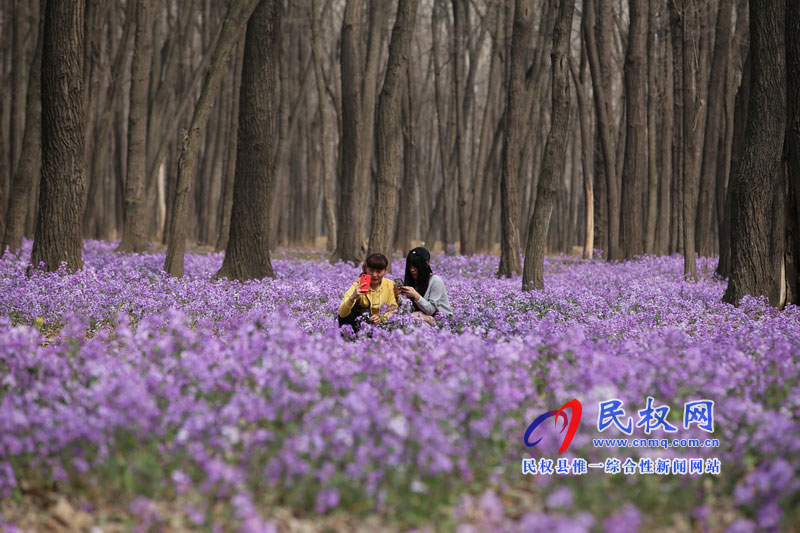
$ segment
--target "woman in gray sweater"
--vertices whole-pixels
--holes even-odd
[[[415,307],[415,314],[430,324],[434,323],[434,317],[445,317],[453,314],[442,278],[432,273],[430,266],[430,253],[426,248],[418,247],[411,250],[407,256],[404,281],[403,285],[397,288],[399,293],[409,298]]]

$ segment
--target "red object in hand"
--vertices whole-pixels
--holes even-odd
[[[361,294],[365,294],[369,292],[371,281],[371,276],[367,274],[361,274],[359,281],[358,292]]]

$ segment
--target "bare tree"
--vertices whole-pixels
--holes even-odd
[[[644,252],[643,224],[644,220],[642,209],[643,185],[647,172],[647,79],[646,60],[648,15],[646,3],[633,1],[630,5],[630,28],[624,76],[626,96],[626,139],[622,175],[621,239],[624,258],[629,259]]]
[[[779,290],[783,260],[783,238],[776,238],[773,227],[777,222],[772,206],[775,190],[783,190],[783,147],[786,124],[786,95],[785,0],[749,0],[752,73],[749,107],[742,158],[731,179],[732,200],[731,237],[732,248],[730,278],[723,300],[737,305],[745,295],[766,295],[774,306],[779,302]]]
[[[45,8],[45,0],[41,1],[36,48],[29,75],[28,90],[26,97],[26,117],[21,156],[13,178],[10,192],[8,212],[2,244],[0,248],[0,257],[4,254],[7,248],[13,253],[20,253],[30,193],[41,167],[41,75],[43,28]]]
[[[84,154],[85,103],[83,86],[84,42],[84,0],[75,0],[70,2],[52,1],[46,2],[43,30],[41,87],[42,97],[42,171],[36,231],[31,260],[34,268],[43,263],[47,271],[57,270],[64,261],[69,270],[82,269],[81,217],[85,203],[86,181]]]
[[[224,64],[237,40],[238,40],[259,0],[231,0],[217,41],[199,99],[196,105],[189,130],[184,136],[178,166],[178,173],[174,196],[165,269],[171,275],[181,277],[184,272],[184,257],[186,241],[186,220],[189,196],[196,167],[202,130],[206,124],[224,72]]]
[[[620,202],[616,179],[617,174],[616,131],[612,120],[611,88],[609,79],[612,68],[611,50],[607,42],[611,30],[609,20],[612,14],[609,3],[601,0],[599,25],[597,19],[598,7],[595,0],[584,0],[583,29],[593,83],[594,100],[596,109],[597,123],[604,166],[606,205],[608,254],[608,260],[617,260],[621,258],[621,252],[619,236],[620,220]]]
[[[551,55],[552,75],[552,97],[551,128],[547,138],[542,165],[542,169],[537,188],[536,205],[529,226],[522,283],[523,290],[544,289],[543,278],[545,242],[559,180],[563,174],[569,124],[570,100],[569,73],[569,46],[575,0],[560,0],[558,16],[553,32],[553,43]]]
[[[223,264],[216,276],[242,280],[274,277],[269,251],[270,196],[273,192],[275,169],[273,163],[276,141],[276,119],[275,100],[279,47],[281,3],[276,0],[261,0],[248,23],[245,41],[241,88],[235,177],[229,239]]]
[[[531,40],[533,24],[533,8],[527,0],[516,0],[514,9],[510,56],[507,72],[506,118],[502,157],[501,184],[501,252],[498,276],[510,277],[521,273],[520,255],[519,206],[519,172],[518,161],[520,157],[522,138],[523,102],[525,102],[525,71],[530,57],[528,44]]]
[[[401,113],[401,98],[403,94],[402,78],[407,64],[407,58],[414,29],[418,0],[399,0],[397,14],[389,48],[388,63],[378,105],[376,150],[377,162],[377,185],[368,250],[368,254],[390,250],[394,234],[397,205],[397,198],[399,178],[401,172],[403,143],[400,117]]]
[[[787,290],[790,301],[797,304],[800,300],[800,251],[800,30],[800,2],[790,1],[786,3],[786,44],[787,80],[787,112],[786,146],[789,187],[794,203],[788,206],[789,211],[794,213],[793,223],[788,229],[790,236],[791,264],[787,266],[787,272],[790,268],[794,276],[789,277],[791,283]]]
[[[116,251],[140,253],[146,248],[145,221],[145,187],[147,160],[148,95],[150,83],[150,70],[152,58],[152,15],[155,6],[148,0],[136,0],[135,16],[136,20],[133,57],[131,63],[131,77],[130,100],[128,120],[127,173],[125,184],[125,207],[122,238]]]
[[[323,59],[320,29],[320,19],[322,15],[317,14],[316,0],[311,0],[310,9],[312,44],[312,57],[317,91],[318,111],[320,119],[319,132],[319,138],[323,194],[323,200],[328,248],[332,249],[336,242],[337,227],[334,203],[334,190],[332,169],[331,136],[330,127],[328,119],[326,85],[323,69]]]
[[[697,210],[695,239],[697,253],[702,256],[710,256],[714,254],[713,240],[714,202],[717,174],[718,152],[721,148],[720,140],[723,136],[723,118],[726,90],[725,90],[727,70],[731,68],[730,59],[732,28],[733,0],[720,0],[720,5],[716,20],[715,38],[708,91],[709,95],[703,149],[699,196]]]

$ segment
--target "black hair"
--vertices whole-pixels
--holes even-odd
[[[413,287],[422,297],[427,290],[430,278],[433,274],[429,264],[430,258],[430,253],[426,248],[418,247],[411,250],[406,257],[406,263],[404,279],[404,284]],[[417,270],[417,276],[416,280],[411,276],[410,269],[413,265]]]
[[[389,261],[383,254],[379,253],[373,253],[366,258],[365,262],[365,266],[376,270],[384,270],[388,268]]]

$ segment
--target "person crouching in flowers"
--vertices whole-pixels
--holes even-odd
[[[388,259],[382,254],[376,253],[368,256],[362,266],[362,274],[369,275],[369,287],[360,287],[360,277],[352,284],[343,297],[338,312],[338,322],[340,327],[348,324],[352,326],[355,332],[359,329],[358,318],[363,315],[367,316],[369,321],[374,324],[385,322],[397,307],[394,282],[384,277],[388,267]],[[381,314],[383,306],[388,306],[389,310]]]
[[[434,325],[436,317],[452,316],[453,312],[450,306],[448,295],[441,277],[433,274],[430,265],[430,253],[426,248],[418,247],[411,250],[407,255],[404,281],[403,285],[396,288],[398,294],[405,296],[412,302],[414,309],[414,316],[423,320],[430,325]]]

